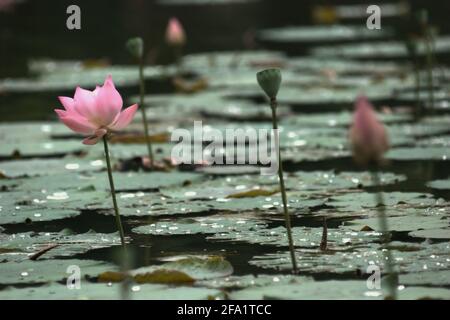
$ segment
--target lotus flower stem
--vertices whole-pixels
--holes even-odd
[[[140,109],[142,114],[142,118],[144,130],[145,139],[150,163],[153,163],[154,160],[153,151],[148,132],[148,125],[145,108],[144,104],[145,90],[145,84],[143,71],[144,67],[144,62],[142,56],[139,60],[139,70],[140,92]]]
[[[422,104],[420,98],[420,90],[421,86],[420,79],[420,73],[418,69],[417,63],[416,62],[414,67],[415,85],[415,94],[416,110],[415,114],[416,118],[416,120],[421,119],[419,118],[423,115]]]
[[[283,207],[285,219],[285,223],[287,231],[288,241],[290,253],[292,264],[292,270],[294,274],[298,273],[298,271],[295,253],[292,234],[290,217],[287,206],[287,199],[284,181],[283,173],[283,169],[280,149],[276,138],[277,147],[278,173],[282,197]],[[276,132],[278,129],[276,109],[278,104],[276,98],[271,98],[270,103],[271,108],[272,112],[272,118],[273,128]]]
[[[431,35],[427,35],[425,40],[426,50],[427,73],[428,80],[429,104],[431,110],[434,110],[434,100],[433,69],[433,64],[432,47],[432,43]]]
[[[381,234],[380,241],[383,247],[383,256],[386,268],[388,289],[389,295],[387,296],[391,299],[397,299],[397,282],[394,263],[393,258],[391,252],[389,248],[390,236],[386,214],[383,194],[380,190],[376,194],[376,201],[378,213],[378,217]],[[372,172],[372,178],[375,186],[380,187],[381,185],[378,170],[376,167]]]
[[[121,220],[117,203],[115,190],[113,177],[112,174],[112,170],[110,160],[108,144],[106,134],[103,138],[104,147],[105,155],[107,166],[108,175],[113,203],[115,214],[115,218],[121,241],[122,246],[124,251],[124,254],[126,254],[126,248],[124,232]]]

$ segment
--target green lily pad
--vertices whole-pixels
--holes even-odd
[[[387,152],[384,158],[391,160],[405,161],[430,160],[436,160],[447,161],[450,157],[450,149],[446,147],[414,147],[410,148],[394,148]]]
[[[123,192],[116,195],[120,207],[119,209],[121,216],[143,217],[158,216],[172,215],[207,212],[212,209],[203,202],[199,201],[191,201],[188,199],[171,199],[166,197],[159,193],[153,192]],[[98,210],[100,214],[115,215],[112,205],[112,201],[109,194],[101,199],[87,202],[86,199],[80,201],[86,205],[85,209]],[[78,205],[75,201],[73,205]]]
[[[187,199],[196,200],[205,199],[222,201],[227,202],[227,198],[232,197],[234,195],[252,191],[256,196],[258,191],[261,191],[261,196],[265,195],[263,191],[273,191],[274,193],[279,186],[278,175],[250,175],[235,175],[203,181],[184,187],[172,187],[160,189],[160,192],[165,196],[176,199]],[[320,171],[306,172],[298,171],[294,173],[286,173],[285,180],[285,184],[288,190],[309,191],[313,190],[315,191],[347,189],[373,186],[373,182],[370,174],[366,172],[345,172],[335,173],[332,171]],[[380,181],[384,185],[396,183],[405,180],[406,176],[386,172],[380,173]]]
[[[440,270],[442,271],[419,272],[416,273],[402,274],[399,277],[399,283],[402,285],[425,285],[442,286],[446,286],[450,285],[450,270]]]
[[[331,197],[328,201],[327,205],[334,207],[338,210],[349,211],[355,211],[360,210],[363,208],[373,208],[378,206],[379,204],[376,199],[376,193],[371,193],[361,192],[359,193],[350,193]],[[408,206],[417,207],[428,207],[436,204],[439,200],[434,199],[432,195],[428,194],[411,192],[383,192],[384,205],[388,207],[400,204],[404,204]]]
[[[79,153],[84,150],[88,149],[88,146],[82,145],[81,140],[67,140],[61,141],[55,140],[43,142],[39,141],[35,142],[23,142],[19,143],[11,142],[7,142],[2,144],[2,148],[0,152],[0,157],[6,158],[17,157],[35,157],[58,156],[62,156],[68,154],[72,154]]]
[[[450,239],[450,230],[448,229],[426,229],[424,230],[417,230],[409,232],[408,235],[413,237],[431,239]]]
[[[450,188],[450,179],[444,179],[440,180],[435,180],[428,183],[427,182],[427,186],[433,189],[444,190],[449,190]]]
[[[39,260],[57,257],[62,257],[71,256],[91,250],[121,245],[120,238],[118,233],[105,234],[96,232],[92,230],[82,234],[75,234],[70,230],[66,229],[58,233],[51,232],[47,233],[37,233],[31,232],[8,235],[1,237],[0,251],[7,251],[7,254],[0,254],[0,260],[3,258],[7,259],[12,255],[15,261],[19,257],[26,259],[36,253],[46,248],[51,245],[57,245],[42,255]]]
[[[104,169],[106,165],[104,161],[100,159],[94,160],[85,160],[74,158],[64,158],[60,159],[37,159],[23,160],[5,161],[0,163],[0,172],[7,177],[12,178],[27,176],[35,176],[48,175],[73,172],[96,171]]]
[[[279,274],[271,275],[261,274],[256,275],[230,276],[227,277],[207,280],[196,281],[196,285],[212,288],[225,288],[230,290],[234,290],[239,288],[261,287],[269,286],[275,284],[300,284],[307,281],[313,281],[313,279],[309,277]]]
[[[310,71],[317,72],[321,72],[329,70],[338,74],[364,75],[371,74],[377,75],[398,74],[405,72],[405,66],[399,65],[398,63],[390,62],[366,61],[362,62],[357,60],[330,58],[325,59],[318,57],[292,57],[288,62],[290,66],[301,72]]]
[[[79,260],[75,259],[71,260],[57,260],[53,259],[49,260],[39,260],[35,261],[27,259],[20,262],[15,261],[11,262],[0,263],[0,284],[26,284],[45,283],[55,281],[60,281],[65,279],[72,274],[67,272],[69,266],[78,266],[80,269],[82,278],[89,276],[93,277],[106,270],[116,270],[117,268],[112,264],[100,261],[90,260]]]
[[[331,113],[313,114],[304,114],[300,117],[291,117],[280,121],[280,126],[286,125],[306,127],[311,127],[315,128],[320,127],[347,127],[352,124],[353,120],[353,115],[351,112],[344,111],[340,112]],[[408,114],[395,113],[383,114],[385,113],[377,113],[377,118],[386,124],[396,123],[410,121],[412,116]]]
[[[450,135],[442,135],[435,137],[431,137],[420,139],[417,143],[418,146],[423,147],[449,147],[450,145]]]
[[[385,207],[385,214],[387,217],[410,216],[437,216],[441,217],[448,214],[449,210],[444,206],[417,207],[413,207],[406,205],[401,204],[399,205],[389,206]],[[375,206],[370,208],[361,208],[354,211],[341,210],[339,207],[338,210],[334,208],[315,211],[309,214],[314,216],[321,217],[344,219],[349,218],[357,218],[361,217],[368,218],[378,218],[379,212]]]
[[[97,284],[86,282],[81,282],[81,287],[79,290],[75,289],[68,289],[66,285],[54,283],[45,286],[26,288],[10,288],[0,291],[0,299],[7,300],[69,300],[118,300],[122,299],[121,291],[122,289],[121,284],[116,284],[110,283],[106,284]],[[194,300],[202,300],[219,298],[224,297],[220,290],[191,287],[170,287],[165,285],[155,284],[145,284],[143,285],[133,285],[129,287],[127,292],[128,298],[135,300],[183,300],[187,297]]]
[[[318,249],[297,249],[296,254],[299,269],[306,273],[310,273],[319,274],[323,273],[342,274],[354,274],[355,270],[365,273],[368,266],[374,264],[383,268],[384,264],[384,256],[382,252],[382,248],[379,244],[372,242],[345,250],[332,250],[328,252],[324,252]],[[426,243],[420,244],[416,244],[397,242],[391,242],[390,245],[393,258],[397,269],[402,273],[429,271],[448,270],[448,260],[450,256],[450,245],[447,243],[436,243],[432,244]],[[292,268],[289,252],[284,252],[270,253],[263,255],[255,256],[249,263],[255,266],[266,269],[287,270]],[[435,257],[430,261],[430,256]]]
[[[185,235],[192,234],[243,233],[260,229],[266,226],[266,225],[263,221],[243,215],[234,215],[223,215],[185,219],[181,219],[176,221],[160,221],[147,225],[140,226],[133,229],[132,231],[139,234],[166,235]]]
[[[282,212],[283,205],[282,204],[281,196],[279,193],[269,197],[258,196],[260,197],[242,198],[219,198],[205,202],[207,206],[214,210],[231,211],[243,212],[246,211],[255,210],[259,212],[264,212],[268,213],[273,212]],[[323,205],[325,201],[324,199],[315,199],[302,192],[287,192],[288,203],[288,207],[292,215],[300,211],[307,211],[311,208]]]
[[[61,123],[55,122],[15,122],[13,123],[4,123],[0,124],[0,141],[5,142],[13,143],[34,142],[40,141],[41,142],[47,142],[53,135],[60,134],[67,134],[68,130],[66,126]]]
[[[46,220],[46,216],[49,217],[53,216],[56,219],[65,214],[72,216],[78,215],[78,211],[82,209],[88,209],[88,205],[93,205],[104,202],[108,199],[112,202],[110,192],[93,192],[96,190],[92,186],[88,186],[84,189],[63,191],[54,189],[55,191],[44,189],[40,190],[20,191],[13,191],[0,193],[0,197],[3,201],[1,207],[1,212],[4,214],[3,219],[12,220],[20,219],[22,223],[30,214],[35,214],[35,219],[29,217],[33,221],[50,221],[54,219]],[[59,213],[56,211],[62,211]]]
[[[174,257],[172,261],[163,264],[158,266],[143,267],[129,272],[134,276],[153,272],[156,270],[167,270],[178,271],[186,274],[190,277],[196,280],[204,280],[218,278],[228,276],[233,273],[233,267],[229,262],[222,257],[218,256],[188,256],[186,257]]]
[[[449,227],[449,220],[443,218],[438,216],[411,216],[389,217],[387,219],[388,227],[390,231],[396,231],[400,232],[405,231],[411,231],[442,228]],[[368,227],[373,230],[381,231],[379,224],[379,220],[376,218],[370,218],[366,219],[356,219],[345,223],[346,228],[357,231],[362,229],[364,227]]]
[[[226,230],[219,232],[207,237],[206,239],[224,241],[240,241],[260,245],[264,245],[280,247],[286,247],[288,243],[286,228],[282,227],[274,228],[254,228],[247,230]],[[327,237],[329,247],[340,250],[378,240],[380,236],[376,233],[355,232],[342,229],[328,229]],[[294,246],[305,248],[319,248],[321,241],[323,232],[322,228],[297,227],[293,227],[292,231]]]
[[[293,300],[309,300],[313,299],[324,300],[334,299],[357,300],[383,300],[383,293],[379,290],[368,290],[366,281],[358,280],[331,280],[327,281],[318,281],[288,284],[272,285],[264,287],[249,288],[237,291],[231,293],[230,298],[234,300]],[[432,298],[437,299],[450,299],[450,290],[446,289],[421,287],[407,287],[399,292],[399,299],[403,300],[428,299]]]
[[[21,198],[17,197],[18,194],[23,195],[23,193],[8,192],[0,193],[0,198],[2,201],[0,207],[0,225],[18,223],[49,221],[74,217],[80,214],[80,211],[61,206],[58,208],[50,208],[44,205],[37,203],[33,203],[33,197],[27,198],[29,202],[22,204]]]
[[[245,165],[235,165],[237,166],[229,165],[214,165],[210,166],[205,166],[198,169],[195,171],[210,175],[223,175],[225,176],[234,175],[259,174],[261,172],[261,168],[257,166]]]
[[[45,190],[49,193],[69,190],[88,190],[88,188],[93,190],[104,191],[110,189],[108,178],[106,172],[95,173],[94,171],[90,173],[54,174],[54,175],[11,180],[10,183],[2,182],[3,185],[15,185],[23,190]],[[116,191],[151,190],[169,186],[175,186],[202,180],[202,175],[193,173],[183,172],[114,172],[113,175]]]
[[[183,58],[183,65],[189,68],[203,72],[209,68],[212,69],[224,69],[240,67],[255,68],[259,65],[262,65],[268,62],[275,62],[276,64],[280,64],[284,62],[285,56],[282,52],[259,50],[257,51],[232,51],[228,52],[226,51],[202,53],[197,53],[185,55]]]
[[[388,41],[384,42],[379,42],[351,44],[317,47],[312,50],[312,54],[323,57],[327,56],[348,58],[353,59],[380,59],[407,58],[409,55],[406,47],[404,43],[397,41]],[[440,36],[435,38],[434,49],[435,54],[444,54],[450,51],[450,37],[446,36]],[[417,54],[422,56],[426,54],[426,50],[424,42],[418,42]]]
[[[103,83],[105,79],[105,75],[112,75],[114,82],[117,87],[137,85],[139,80],[139,74],[136,66],[117,66],[100,67],[96,68],[82,68],[68,72],[64,69],[60,70],[57,67],[53,72],[41,74],[39,77],[33,79],[17,78],[8,78],[0,81],[0,90],[7,92],[39,92],[73,90],[75,87],[80,86],[87,89],[92,88]],[[144,70],[144,79],[155,79],[166,78],[173,75],[175,71],[175,67],[147,66]]]
[[[385,38],[392,35],[393,31],[389,28],[380,30],[370,30],[363,26],[335,25],[331,25],[329,26],[291,26],[264,30],[260,31],[259,36],[261,40],[266,41],[280,43],[310,43],[331,42],[338,42]]]

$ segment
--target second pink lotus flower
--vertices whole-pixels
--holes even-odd
[[[115,88],[111,75],[105,79],[103,86],[97,86],[95,90],[91,91],[77,87],[73,98],[61,96],[58,98],[66,110],[58,109],[54,109],[61,121],[68,127],[75,132],[89,136],[83,140],[84,144],[91,145],[95,144],[105,135],[110,131],[118,131],[124,129],[132,120],[138,107],[137,103],[131,106],[122,111],[123,101],[121,95]]]
[[[355,110],[353,122],[350,132],[350,141],[352,145],[355,161],[361,164],[370,164],[380,162],[384,153],[388,150],[389,146],[388,138],[384,126],[378,120],[371,104],[365,96],[359,96],[355,103]]]
[[[180,22],[177,18],[171,18],[168,23],[166,31],[166,42],[171,45],[176,46],[182,46],[186,42],[186,38],[184,30]]]

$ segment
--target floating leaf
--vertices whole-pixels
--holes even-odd
[[[356,300],[381,300],[384,298],[383,293],[379,290],[371,290],[367,288],[367,284],[365,280],[331,280],[327,281],[319,281],[276,285],[270,285],[266,287],[258,287],[245,289],[231,293],[230,298],[237,300],[293,300],[308,300],[312,299],[325,300],[335,299]],[[399,299],[403,300],[428,299],[450,299],[450,290],[446,289],[421,287],[408,287],[399,292]]]
[[[73,271],[69,267],[73,266],[80,267],[82,277],[90,276],[94,277],[106,270],[114,270],[117,268],[113,265],[105,262],[92,260],[57,260],[53,259],[49,260],[39,260],[35,261],[26,259],[20,262],[14,261],[10,262],[0,263],[0,284],[24,284],[45,283],[53,281],[60,281],[65,279],[71,275]]]
[[[13,257],[16,261],[19,257],[23,259],[29,258],[33,254],[51,245],[58,246],[42,255],[40,260],[58,257],[64,257],[71,256],[91,250],[120,245],[120,238],[117,232],[109,234],[97,233],[92,230],[82,234],[75,234],[70,230],[66,229],[56,233],[52,232],[40,233],[31,232],[8,235],[1,237],[0,250],[8,249],[9,253],[14,253]],[[3,258],[9,259],[9,255],[0,255],[0,259]]]
[[[56,283],[44,286],[28,288],[10,288],[0,291],[0,299],[15,300],[27,299],[28,300],[88,300],[118,300],[122,298],[121,293],[121,284],[94,284],[86,282],[81,282],[81,289],[68,289],[66,285]],[[128,290],[129,299],[144,300],[183,300],[187,297],[194,300],[203,300],[219,298],[224,298],[220,290],[191,287],[169,287],[165,285],[155,284],[147,284],[143,285],[133,285]]]
[[[160,221],[147,225],[134,228],[132,231],[139,234],[166,235],[208,234],[219,234],[238,233],[257,230],[262,228],[266,225],[263,221],[243,215],[221,215],[205,217],[201,217],[188,219],[180,219],[176,221]]]
[[[426,229],[424,230],[417,230],[409,232],[408,235],[413,237],[431,239],[450,239],[450,230],[448,229]]]
[[[417,215],[413,216],[388,217],[387,220],[388,227],[390,231],[396,231],[400,232],[405,231],[413,231],[425,229],[433,229],[449,227],[449,220],[443,218],[438,216],[422,216]],[[381,231],[379,223],[379,219],[375,218],[369,218],[367,219],[357,219],[350,221],[346,223],[346,227],[350,229],[358,231],[367,226],[372,230]]]
[[[25,160],[5,161],[0,163],[0,170],[6,177],[13,178],[28,176],[40,176],[74,172],[93,171],[98,171],[105,168],[105,162],[99,159],[95,160],[85,160],[74,158],[63,158],[61,159],[37,159]]]

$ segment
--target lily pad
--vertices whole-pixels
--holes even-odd
[[[106,270],[116,270],[117,268],[112,264],[100,261],[90,260],[76,260],[78,259],[58,260],[53,259],[49,260],[39,260],[35,261],[27,259],[20,262],[10,262],[0,263],[0,284],[27,284],[44,283],[64,280],[72,274],[68,268],[71,266],[75,266],[79,267],[83,278],[87,276],[94,277]]]
[[[269,286],[275,284],[300,284],[307,281],[313,281],[313,279],[309,277],[301,276],[278,274],[271,275],[261,274],[256,275],[248,275],[238,276],[234,275],[222,278],[213,279],[207,280],[197,281],[196,284],[200,286],[204,286],[210,288],[225,288],[229,290],[234,290],[240,288],[260,287],[264,287]]]
[[[81,289],[70,289],[65,285],[55,283],[39,287],[25,288],[10,288],[0,291],[0,299],[7,300],[43,300],[41,299],[51,300],[118,300],[122,298],[121,291],[122,289],[121,284],[97,284],[86,282],[81,282]],[[133,285],[128,288],[127,294],[130,299],[139,300],[183,300],[187,297],[194,300],[203,300],[220,298],[224,296],[218,289],[211,289],[191,287],[177,287],[175,288],[164,285],[156,284],[145,284],[143,285]]]
[[[63,156],[69,154],[75,154],[87,149],[88,147],[82,144],[81,140],[70,140],[60,141],[56,140],[43,142],[21,142],[20,144],[8,142],[2,144],[2,148],[0,152],[0,158],[34,157]]]
[[[433,189],[444,190],[449,190],[450,188],[450,179],[444,179],[440,180],[435,180],[428,183],[427,182],[427,186]]]
[[[341,280],[343,281],[332,280],[328,281],[323,281],[307,282],[282,285],[272,285],[260,288],[259,287],[240,290],[232,293],[230,298],[236,300],[270,300],[277,299],[288,300],[292,299],[297,300],[309,300],[313,299],[324,300],[335,299],[356,300],[383,300],[383,292],[380,290],[368,290],[366,281],[356,280]],[[432,299],[450,299],[450,290],[437,288],[415,287],[407,287],[399,292],[399,300]]]
[[[378,206],[379,204],[376,199],[376,193],[371,193],[362,192],[358,193],[350,193],[331,197],[327,203],[327,205],[338,208],[336,210],[355,211],[360,210],[363,208],[373,208]],[[413,207],[428,207],[436,204],[438,200],[434,199],[432,195],[428,194],[411,192],[382,192],[385,207],[386,206],[392,206],[402,204]]]
[[[408,233],[409,236],[420,238],[433,239],[450,239],[450,230],[448,229],[426,229],[424,230],[416,230]]]
[[[234,215],[223,215],[185,219],[181,219],[177,221],[160,221],[147,225],[140,226],[133,229],[132,231],[139,234],[166,235],[182,235],[195,234],[238,233],[258,230],[266,226],[266,225],[263,221],[243,215]]]
[[[406,59],[408,55],[407,49],[404,43],[397,41],[387,41],[385,42],[380,42],[351,44],[317,47],[312,50],[312,54],[324,57],[326,56],[343,57],[353,59],[389,59],[402,58]],[[450,51],[450,37],[446,36],[440,36],[435,38],[434,49],[435,54],[444,54]],[[425,55],[426,51],[424,42],[418,42],[417,55]]]
[[[214,234],[206,239],[225,241],[240,241],[253,244],[264,245],[279,247],[286,247],[288,244],[287,233],[285,227],[277,227],[275,228],[254,228],[247,230],[226,230]],[[346,249],[356,245],[365,244],[379,239],[379,235],[376,233],[355,232],[342,229],[328,229],[327,235],[329,247],[340,250]],[[319,248],[321,241],[323,232],[322,228],[297,227],[293,227],[292,231],[294,246],[305,248]]]
[[[411,148],[394,148],[387,152],[385,156],[386,159],[402,161],[433,160],[446,161],[450,159],[450,149],[446,147],[413,147]]]
[[[187,257],[183,257],[177,258],[172,261],[159,266],[144,267],[139,269],[134,270],[130,273],[133,275],[143,274],[157,270],[173,270],[185,273],[192,278],[196,280],[202,280],[218,278],[228,276],[233,273],[233,267],[229,262],[222,257],[218,256],[208,256],[204,257],[198,256],[189,256]]]
[[[411,231],[442,228],[449,227],[449,220],[436,216],[417,216],[411,216],[389,217],[387,218],[387,222],[389,230],[394,231],[400,232],[405,231]],[[376,218],[370,218],[366,219],[357,219],[350,221],[346,223],[346,227],[352,230],[358,231],[364,229],[362,228],[368,227],[372,230],[380,231],[379,220]]]
[[[137,85],[139,80],[139,74],[136,66],[112,66],[93,68],[82,68],[69,72],[63,70],[56,69],[52,72],[42,74],[38,77],[34,79],[16,78],[8,78],[0,81],[0,90],[7,92],[39,92],[73,90],[76,86],[80,86],[84,88],[95,88],[95,86],[103,83],[106,75],[110,74],[114,79],[115,85],[119,87]],[[144,70],[144,79],[158,79],[171,76],[175,73],[175,68],[156,66],[147,66]]]
[[[283,43],[309,43],[332,42],[338,42],[385,38],[393,34],[392,30],[388,28],[381,30],[370,30],[363,26],[335,25],[331,25],[329,26],[290,26],[286,27],[262,30],[259,34],[259,38],[264,41]]]
[[[446,286],[450,285],[450,270],[443,270],[439,271],[419,272],[416,273],[402,274],[399,277],[399,283],[402,285],[425,285],[442,286]]]
[[[17,258],[27,259],[42,250],[51,246],[56,246],[43,254],[39,259],[47,259],[57,257],[64,257],[71,256],[91,250],[115,246],[121,244],[118,233],[105,234],[96,232],[92,230],[82,234],[74,234],[71,230],[65,229],[58,233],[51,232],[45,233],[37,233],[31,232],[8,235],[1,237],[0,251],[7,251],[7,254],[0,254],[0,259],[4,258],[8,259],[11,255],[17,262]]]
[[[0,172],[7,177],[12,178],[27,176],[33,176],[48,175],[73,172],[98,171],[105,168],[105,163],[102,159],[92,160],[85,160],[74,158],[63,158],[61,159],[37,159],[23,160],[5,161],[0,163]]]
[[[4,192],[0,194],[0,199],[2,199],[2,203],[0,206],[0,225],[18,223],[49,221],[67,218],[74,217],[81,213],[77,210],[62,207],[56,208],[50,208],[40,204],[33,204],[33,198],[27,198],[30,203],[21,204],[20,198],[10,198],[17,195],[17,193]]]
[[[106,172],[97,173],[93,172],[89,173],[68,173],[22,179],[16,179],[10,182],[9,185],[15,185],[23,190],[45,190],[49,193],[69,190],[87,190],[87,188],[100,191],[109,191],[110,188]],[[115,172],[113,176],[116,187],[116,191],[149,190],[154,190],[163,187],[181,185],[192,182],[202,180],[202,175],[193,173],[181,172]],[[5,186],[9,184],[2,182]]]
[[[340,274],[353,274],[357,271],[365,273],[368,266],[374,264],[379,266],[383,269],[385,259],[380,245],[374,242],[363,245],[357,246],[348,250],[333,250],[327,253],[317,249],[297,249],[296,253],[299,269],[306,273],[310,273],[319,274],[323,273]],[[447,243],[438,243],[432,244],[426,243],[420,244],[416,244],[397,242],[391,242],[390,245],[392,254],[396,267],[401,273],[444,270],[448,270],[448,260],[450,256],[450,245]],[[289,252],[285,252],[271,253],[253,257],[249,264],[266,269],[287,270],[292,268]],[[430,256],[435,257],[430,262]]]

